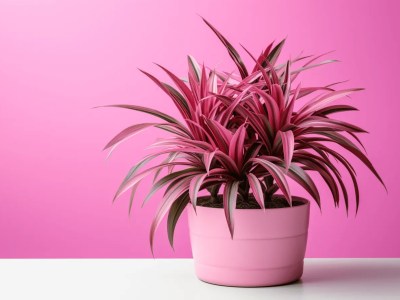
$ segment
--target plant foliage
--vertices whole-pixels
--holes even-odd
[[[130,209],[137,187],[145,177],[154,176],[154,183],[143,203],[160,190],[164,190],[163,197],[150,229],[150,242],[152,250],[155,232],[164,216],[168,214],[168,236],[172,247],[175,226],[185,207],[191,204],[195,210],[200,192],[207,191],[213,200],[217,200],[219,192],[223,193],[223,207],[232,238],[234,233],[234,212],[237,200],[248,201],[252,195],[261,208],[279,191],[291,206],[292,200],[288,177],[305,189],[320,207],[320,195],[310,173],[317,173],[324,180],[332,195],[336,207],[342,198],[347,212],[349,207],[349,194],[338,165],[350,175],[355,194],[356,212],[359,206],[359,191],[355,171],[348,159],[332,148],[333,144],[353,154],[365,164],[383,185],[382,179],[360,147],[361,143],[358,135],[366,132],[361,127],[333,118],[336,113],[358,110],[352,106],[332,103],[337,99],[345,97],[361,89],[335,89],[336,84],[314,87],[302,86],[297,79],[303,71],[336,61],[332,60],[321,60],[321,56],[302,56],[278,65],[278,59],[285,40],[274,46],[272,42],[257,58],[245,49],[255,63],[252,69],[247,68],[238,53],[223,35],[208,22],[204,20],[224,45],[238,70],[240,75],[212,70],[208,71],[204,65],[200,66],[192,56],[188,56],[188,80],[183,81],[163,66],[159,66],[170,78],[174,86],[161,81],[145,71],[141,71],[169,96],[181,115],[179,120],[155,109],[134,105],[123,104],[110,106],[143,112],[158,117],[158,122],[135,124],[116,135],[104,148],[112,150],[123,141],[152,126],[165,131],[170,135],[152,144],[159,150],[146,156],[132,168],[119,187],[114,199],[131,189]],[[163,161],[149,166],[150,161],[163,157]]]

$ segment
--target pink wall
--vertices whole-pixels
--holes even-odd
[[[331,56],[343,62],[309,73],[308,84],[325,83],[346,79],[351,80],[346,86],[366,87],[365,91],[349,100],[362,111],[347,116],[371,133],[363,137],[369,156],[386,181],[389,191],[388,195],[368,171],[357,162],[362,201],[359,215],[354,219],[354,204],[348,219],[343,209],[335,210],[331,199],[323,186],[323,214],[313,205],[307,257],[400,257],[400,251],[400,209],[398,176],[399,122],[400,101],[397,96],[400,45],[399,40],[400,20],[396,1],[190,1],[57,0],[0,0],[0,257],[149,257],[148,230],[157,199],[141,210],[137,201],[131,219],[127,215],[127,197],[122,198],[112,206],[111,199],[120,181],[131,165],[147,152],[143,149],[160,132],[151,131],[124,145],[107,162],[101,149],[114,134],[132,123],[152,119],[137,113],[114,109],[92,110],[92,106],[115,103],[135,103],[163,109],[172,114],[176,113],[165,96],[138,71],[137,66],[161,75],[152,62],[159,62],[184,76],[186,69],[186,55],[191,54],[211,67],[234,69],[223,48],[196,14],[206,17],[236,45],[242,43],[257,54],[269,41],[289,36],[284,56],[295,55],[302,50],[309,54],[338,50]],[[175,254],[168,246],[164,226],[159,229],[155,252],[157,257],[190,257],[190,249],[185,218],[178,224]],[[148,190],[144,188],[139,191],[138,200]]]

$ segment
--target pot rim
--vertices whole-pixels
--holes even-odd
[[[265,208],[265,210],[276,210],[291,209],[295,209],[302,208],[306,206],[310,206],[310,202],[308,199],[298,196],[292,196],[292,200],[295,200],[301,202],[302,204],[300,205],[288,207],[274,208]],[[258,211],[263,209],[261,208],[254,208],[250,209],[246,208],[235,208],[235,210],[248,211]],[[216,207],[210,207],[198,205],[196,205],[196,209],[200,208],[203,209],[216,209],[223,210],[223,206],[222,208]],[[199,199],[203,198],[208,198],[211,196],[201,196],[197,198]],[[277,197],[285,197],[282,195],[278,194]]]

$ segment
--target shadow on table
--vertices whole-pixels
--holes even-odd
[[[303,275],[301,279],[290,284],[271,287],[247,288],[228,288],[205,283],[199,284],[197,280],[194,286],[198,286],[197,293],[193,299],[200,300],[206,299],[210,300],[219,299],[244,299],[248,300],[269,299],[361,299],[400,299],[397,295],[400,294],[400,267],[395,265],[389,260],[383,260],[367,262],[364,259],[359,261],[353,260],[347,260],[307,261],[305,267]]]
[[[331,261],[325,262],[321,262],[317,264],[312,264],[306,265],[302,279],[295,283],[294,284],[326,283],[333,282],[336,284],[358,284],[356,283],[381,284],[387,282],[396,282],[400,283],[400,270],[399,266],[390,264],[390,261],[377,262],[373,261],[365,263],[365,259],[362,263],[357,261],[345,262],[337,262]]]

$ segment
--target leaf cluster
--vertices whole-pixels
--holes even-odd
[[[359,189],[354,168],[345,156],[331,148],[332,143],[354,155],[364,163],[383,185],[382,179],[362,150],[362,145],[358,135],[366,132],[361,127],[333,118],[336,113],[358,110],[352,106],[332,103],[337,99],[345,97],[361,89],[336,89],[337,83],[324,86],[308,87],[295,82],[302,72],[336,61],[332,60],[321,60],[321,56],[300,56],[279,65],[278,61],[285,39],[276,45],[271,42],[257,58],[243,47],[255,63],[252,69],[247,68],[237,51],[221,33],[208,22],[204,20],[226,48],[240,74],[209,70],[204,65],[200,66],[192,56],[188,56],[188,80],[183,80],[164,67],[159,66],[170,78],[174,86],[159,80],[149,73],[141,71],[148,77],[171,99],[181,115],[179,119],[152,108],[125,104],[108,106],[138,111],[158,117],[158,122],[136,124],[120,132],[104,148],[114,150],[121,142],[148,128],[153,127],[169,132],[168,136],[151,145],[159,150],[146,156],[132,167],[117,191],[115,198],[130,190],[130,210],[136,189],[144,178],[153,176],[153,185],[143,204],[159,191],[164,189],[164,193],[150,231],[150,243],[153,248],[154,234],[164,216],[168,214],[168,236],[172,247],[175,226],[185,207],[190,203],[196,211],[197,201],[200,191],[207,191],[215,202],[221,192],[223,196],[223,205],[228,226],[233,238],[234,230],[234,211],[238,200],[247,201],[253,196],[262,210],[279,190],[291,206],[293,201],[287,178],[293,180],[306,190],[320,207],[319,191],[310,173],[317,173],[327,185],[332,195],[336,207],[342,198],[347,212],[349,207],[349,194],[338,165],[350,175],[355,194],[356,211],[359,205]],[[164,157],[162,161],[153,166],[147,164],[160,157]]]

